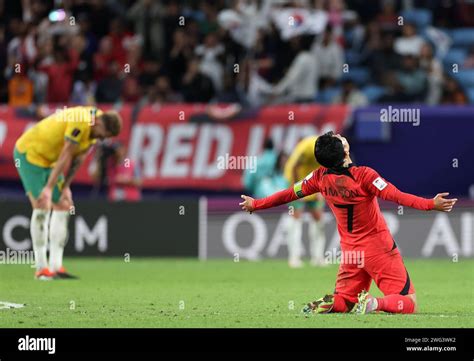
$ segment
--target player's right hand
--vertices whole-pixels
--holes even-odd
[[[37,204],[40,209],[51,209],[52,189],[48,187],[44,187],[42,191],[37,200]]]
[[[241,197],[244,201],[238,204],[242,207],[242,210],[252,213],[254,210],[254,198],[245,195],[241,195]]]
[[[433,198],[434,202],[434,209],[440,211],[446,212],[450,212],[457,201],[457,199],[456,198],[450,199],[443,198],[449,195],[449,193],[439,193]]]

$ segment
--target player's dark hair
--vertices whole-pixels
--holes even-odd
[[[315,157],[318,163],[323,166],[327,168],[337,168],[342,166],[345,157],[345,153],[343,145],[341,140],[336,137],[334,137],[334,133],[331,131],[318,137],[315,143],[315,147],[314,151]]]
[[[117,112],[113,111],[108,111],[110,112],[104,112],[102,115],[102,120],[106,129],[106,130],[110,132],[112,136],[116,136],[120,133],[122,125],[122,121],[120,116]]]

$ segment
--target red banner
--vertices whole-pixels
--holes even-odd
[[[252,166],[252,159],[260,153],[265,139],[271,136],[277,149],[290,153],[299,140],[308,135],[319,134],[331,130],[338,132],[342,131],[349,109],[340,105],[329,106],[313,105],[283,105],[251,110],[241,110],[235,106],[212,106],[188,104],[181,104],[157,107],[151,106],[144,107],[138,112],[133,112],[133,105],[124,105],[119,110],[124,121],[124,132],[119,138],[129,146],[129,156],[140,166],[145,188],[194,188],[220,190],[240,190],[242,186],[241,178],[243,170]],[[18,177],[12,159],[13,146],[16,140],[31,122],[20,117],[13,111],[0,108],[0,173],[2,178]],[[80,170],[75,181],[83,183],[91,183],[91,178],[88,172],[90,168],[87,163]],[[105,110],[111,106],[98,106]]]

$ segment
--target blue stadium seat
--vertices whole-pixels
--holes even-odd
[[[316,102],[321,103],[327,104],[332,103],[333,99],[336,95],[340,93],[341,89],[340,87],[331,87],[324,90],[320,91],[317,95],[315,99]]]
[[[357,65],[359,64],[361,60],[361,56],[359,51],[351,50],[350,49],[345,51],[345,57],[347,64],[351,65],[349,66]]]
[[[352,42],[354,37],[354,31],[353,29],[349,29],[344,32],[344,38],[345,42],[351,46],[352,46]]]
[[[386,92],[386,88],[382,86],[376,85],[366,85],[362,90],[362,91],[368,99],[370,103],[376,103],[381,96],[383,96]]]
[[[474,69],[463,69],[458,71],[458,73],[454,73],[453,75],[464,88],[467,88],[474,87]]]
[[[467,89],[467,94],[470,104],[474,104],[474,87],[471,87]]]
[[[471,45],[474,45],[474,28],[458,28],[460,29],[455,29],[450,32],[450,35],[453,41],[452,47],[453,46],[459,47],[460,46],[467,47]]]
[[[412,9],[410,10],[406,10],[401,13],[403,17],[405,23],[410,22],[408,23],[413,23],[420,29],[432,24],[432,14],[430,10],[424,9]]]
[[[461,67],[467,55],[467,51],[465,49],[461,48],[451,48],[446,55],[443,60],[445,67],[450,68],[451,68],[453,64],[458,64],[460,68]]]
[[[364,67],[350,67],[348,73],[344,73],[342,77],[342,80],[349,79],[353,80],[358,86],[362,86],[368,83],[370,77],[370,73],[368,69]]]

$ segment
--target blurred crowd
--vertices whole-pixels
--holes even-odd
[[[244,106],[258,106],[271,103],[296,102],[346,103],[356,106],[374,102],[425,102],[431,104],[464,104],[469,102],[467,90],[443,63],[443,57],[449,50],[449,44],[443,48],[443,32],[438,29],[467,28],[474,26],[473,1],[359,0],[304,0],[296,1],[274,0],[193,0],[185,1],[135,0],[66,0],[62,1],[32,0],[0,1],[0,102],[16,106],[47,103],[93,104],[100,103],[133,102],[140,105],[185,102],[239,103]],[[285,36],[274,12],[298,8],[324,15],[322,29]],[[428,28],[407,20],[400,26],[399,15],[405,10],[426,7],[432,15],[431,33],[420,33]],[[474,68],[474,49],[470,48],[459,65],[460,69]]]

